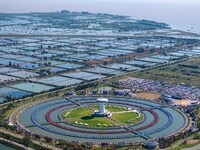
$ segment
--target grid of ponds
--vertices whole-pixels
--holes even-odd
[[[144,65],[144,67],[148,67],[157,65],[157,63],[151,63],[143,61],[133,60],[129,61],[127,61],[126,64],[130,64],[131,65],[143,67]]]
[[[65,64],[54,65],[57,67],[68,69],[75,69],[83,67],[85,65],[71,63],[63,63]]]
[[[8,73],[6,74],[13,76],[21,78],[31,78],[35,77],[40,76],[40,74],[32,72],[21,70],[23,71],[19,71]]]
[[[91,80],[104,78],[107,76],[103,75],[97,74],[87,72],[79,71],[80,72],[66,73],[61,75],[68,77],[81,79],[86,80]]]
[[[69,78],[60,76],[54,76],[52,77],[44,78],[37,81],[39,82],[51,85],[62,86],[68,86],[77,84],[82,82],[82,80],[74,79]]]
[[[168,62],[168,60],[162,59],[153,58],[149,57],[145,57],[143,58],[137,58],[137,60],[149,62],[158,63],[164,63]]]
[[[113,75],[117,75],[125,73],[123,72],[125,71],[110,69],[111,68],[107,69],[109,68],[96,67],[94,68],[85,69],[84,71],[96,73],[102,74]]]
[[[2,83],[12,81],[19,80],[19,78],[14,77],[6,75],[1,75],[0,73],[0,83]]]
[[[34,93],[38,93],[51,90],[58,86],[69,86],[92,80],[101,79],[113,75],[119,75],[129,71],[136,70],[161,64],[178,59],[182,56],[186,55],[193,56],[198,56],[200,53],[200,49],[198,48],[170,53],[166,55],[159,55],[157,54],[150,56],[137,57],[137,48],[145,48],[149,46],[152,47],[165,47],[172,46],[176,43],[176,39],[171,41],[159,39],[128,39],[120,38],[122,39],[107,37],[86,37],[82,38],[64,37],[39,37],[2,37],[0,40],[0,87],[4,86],[13,87],[19,90],[26,91]],[[117,62],[111,60],[125,55],[129,57],[129,55],[136,55],[136,57]],[[93,61],[99,62],[101,63],[93,65]],[[104,61],[111,61],[103,65]],[[40,83],[32,83],[32,81],[37,81]],[[142,41],[146,45],[141,45]]]
[[[20,84],[11,85],[11,87],[21,90],[27,91],[35,93],[39,93],[51,90],[55,88],[56,87],[50,86],[48,86],[43,84],[35,83],[18,83]]]
[[[140,70],[140,68],[125,64],[117,63],[112,63],[114,64],[106,65],[106,67],[119,70],[127,70],[131,71],[136,70]]]
[[[3,87],[1,88],[0,89],[0,95],[5,97],[8,96],[12,97],[13,98],[22,98],[22,97],[31,95],[33,93],[25,91],[16,89],[15,88],[7,87]]]

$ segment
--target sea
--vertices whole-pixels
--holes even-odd
[[[102,3],[99,3],[97,7],[95,4],[97,3],[93,2],[93,6],[91,7],[92,4],[84,8],[84,5],[82,6],[86,11],[95,12],[109,13],[114,14],[131,16],[135,19],[143,19],[166,23],[170,25],[173,29],[183,30],[184,31],[188,31],[200,34],[200,0],[145,0],[147,1],[143,0],[138,1],[134,0],[115,0],[115,4],[113,2],[114,0],[108,0],[106,5]],[[72,8],[76,10],[76,7]],[[81,8],[77,8],[78,11]],[[150,2],[152,1],[157,1],[155,2]]]
[[[99,13],[107,13],[111,14],[131,16],[136,19],[144,19],[151,20],[159,22],[163,22],[169,24],[173,29],[177,29],[191,32],[200,33],[200,0],[83,0],[61,0],[57,1],[53,0],[42,0],[44,1],[36,0],[28,0],[30,1],[24,0],[17,1],[9,0],[0,0],[0,12],[10,12],[14,13],[14,12],[18,13],[23,12],[48,12],[65,10],[76,11],[85,11]]]
[[[181,4],[181,1],[180,4],[154,4],[144,5],[146,4],[140,5],[133,5],[130,9],[130,6],[128,6],[117,13],[126,15],[131,16],[136,19],[144,19],[151,20],[159,22],[167,23],[168,24],[174,29],[182,30],[200,34],[200,3],[194,4]]]

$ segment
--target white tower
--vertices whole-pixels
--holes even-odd
[[[111,116],[111,113],[105,109],[105,104],[108,103],[108,99],[104,98],[99,98],[98,97],[97,102],[100,106],[100,109],[99,110],[95,110],[94,114],[92,115],[97,116],[103,117],[107,116]]]
[[[100,103],[100,108],[99,113],[101,114],[105,114],[106,113],[105,106],[105,105],[108,101],[108,99],[104,98],[99,98],[98,97],[97,102]]]

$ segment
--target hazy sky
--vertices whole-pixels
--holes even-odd
[[[159,5],[163,7],[164,6],[168,7],[174,5],[178,7],[184,5],[199,5],[200,1],[198,0],[0,0],[0,12],[21,12],[42,11],[54,11],[63,9],[78,10],[99,11],[115,12],[115,10],[117,14],[119,10],[119,13],[123,13],[124,10],[129,9],[134,9],[138,7],[143,7],[142,10],[146,8],[151,8],[154,6],[155,9],[160,9],[156,7],[160,6]]]
[[[42,12],[49,11],[59,11],[65,9],[73,11],[82,11],[97,12],[108,13],[133,16],[133,18],[140,19],[144,18],[145,19],[149,19],[169,23],[169,24],[178,28],[186,25],[186,26],[190,27],[194,25],[195,26],[200,26],[200,0],[0,0],[0,12],[29,12],[44,11]]]

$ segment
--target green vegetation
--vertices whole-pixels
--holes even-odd
[[[107,110],[111,112],[116,112],[127,111],[127,110],[120,106],[115,106],[109,105],[105,107],[106,109]],[[99,106],[97,105],[95,106],[90,107],[95,110],[99,110]]]
[[[111,106],[110,108],[109,106],[105,108],[107,109],[107,110],[111,112],[118,112],[125,111],[127,110],[122,107],[115,107]]]
[[[30,136],[24,136],[23,140],[22,138],[23,144],[23,145],[28,146],[30,146],[31,142],[31,140]]]
[[[89,124],[86,126],[93,127],[97,127],[104,128],[111,127],[115,126],[114,122],[113,122],[107,118],[94,117],[88,116],[84,116],[86,117],[83,117],[79,119],[73,119],[67,120],[72,123],[73,123],[77,122],[77,124],[82,125]]]
[[[87,109],[83,107],[78,107],[78,108],[74,110],[72,109],[64,111],[61,115],[62,118],[81,118],[79,117],[90,116],[92,113],[92,111]],[[71,113],[68,111],[72,110],[72,112]],[[70,113],[68,115],[65,114]],[[66,117],[64,116],[66,115]]]
[[[80,83],[79,85],[75,87],[75,91],[83,90],[89,88],[94,87],[98,85],[98,83],[89,83],[85,84],[82,85]]]
[[[4,141],[0,141],[0,149],[5,150],[3,149],[10,150],[25,150],[15,145],[13,145],[9,143]]]
[[[95,117],[92,116],[93,112],[87,108],[83,107],[78,107],[78,108],[66,110],[62,112],[61,117],[69,122],[74,124],[86,126],[91,127],[97,127],[104,128],[118,126],[112,121],[109,118]],[[123,107],[119,106],[113,106],[110,105],[106,106],[106,109],[111,112],[119,112],[116,114],[114,114],[110,117],[126,125],[128,125],[136,123],[142,120],[143,118],[142,114],[138,119],[138,114],[135,112],[124,112],[122,111],[127,111],[127,109]],[[99,108],[98,104],[90,107],[91,108],[95,110],[98,110]]]
[[[198,143],[192,144],[187,144],[186,142],[182,144],[175,148],[171,149],[172,150],[180,150],[184,148],[191,148],[198,144],[200,144],[200,140]]]
[[[111,117],[116,120],[128,126],[129,125],[134,124],[142,120],[143,118],[142,114],[138,119],[137,116],[138,118],[138,114],[135,112],[126,112],[124,113],[113,114]]]
[[[32,141],[34,138],[30,135],[28,135],[20,134],[25,136],[22,138],[14,136],[0,132],[0,137],[4,138],[11,141],[24,145],[38,150],[46,150],[46,148],[42,147],[44,146],[34,144]],[[9,142],[1,141],[0,142],[0,143],[6,145],[10,147],[12,147],[18,150],[21,150],[22,148]],[[9,131],[13,131],[11,130],[6,130]]]
[[[200,81],[199,83],[200,73],[200,59],[195,58],[197,59],[187,60],[187,61],[172,65],[171,66],[154,69],[150,71],[138,72],[134,74],[135,77],[144,78],[154,80],[158,80],[166,82],[169,82],[177,84],[183,83],[191,85],[198,87],[200,87]]]
[[[196,124],[199,129],[200,129],[200,108],[196,108],[195,112],[196,118]]]
[[[140,145],[135,145],[127,146],[119,148],[116,148],[116,150],[140,150],[145,149],[141,146],[143,145],[138,144]]]
[[[78,107],[78,108],[74,110],[72,109],[64,111],[61,115],[62,118],[70,122],[70,123],[74,123],[78,125],[79,123],[79,125],[83,125],[91,127],[101,127],[106,128],[110,126],[115,126],[115,124],[110,120],[108,118],[94,117],[90,116],[94,113],[92,111],[84,107]],[[69,111],[72,110],[71,112]],[[67,114],[68,112],[68,115],[66,115]],[[100,124],[102,125],[97,125]],[[65,114],[66,116],[65,118]]]

